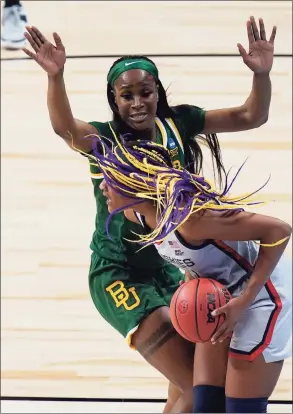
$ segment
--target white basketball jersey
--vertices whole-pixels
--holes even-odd
[[[235,241],[207,240],[202,245],[196,246],[188,245],[183,239],[177,231],[168,235],[163,242],[155,244],[157,251],[164,260],[183,270],[187,270],[195,276],[215,279],[229,288],[230,293],[235,293],[239,288],[243,289],[243,283],[247,281],[252,272],[258,253],[259,247],[254,241]],[[144,217],[137,213],[135,213],[142,226],[146,227]]]
[[[251,361],[262,353],[266,362],[274,362],[290,357],[292,353],[292,261],[286,259],[283,254],[271,275],[250,306],[243,314],[234,329],[230,345],[230,356],[244,358]],[[154,244],[163,259],[183,270],[187,270],[196,277],[215,279],[227,287],[234,298],[239,296],[253,271],[259,250],[259,245],[252,241],[235,241],[207,240],[202,245],[196,246],[188,245],[176,230],[168,235],[162,243]],[[143,215],[135,214],[143,226],[147,228]]]

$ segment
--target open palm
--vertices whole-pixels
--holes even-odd
[[[249,44],[249,49],[248,54],[241,44],[237,45],[244,62],[254,73],[260,74],[269,73],[271,69],[273,64],[274,48],[274,42],[276,34],[276,26],[274,26],[270,37],[269,41],[267,41],[265,28],[263,20],[259,18],[259,30],[257,26],[253,15],[247,23],[247,32]]]
[[[24,52],[33,59],[50,75],[55,75],[62,71],[65,63],[66,59],[65,49],[62,43],[61,39],[57,33],[53,33],[53,36],[56,46],[55,46],[45,38],[41,32],[35,27],[26,27],[28,33],[24,34],[26,38],[35,52],[34,53],[24,47],[23,50]]]

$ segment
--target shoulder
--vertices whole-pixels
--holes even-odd
[[[204,116],[205,112],[204,108],[198,106],[187,104],[183,104],[172,107],[173,111],[176,119],[192,117]]]
[[[196,135],[202,132],[204,128],[206,111],[201,107],[193,105],[187,104],[183,104],[176,106],[172,107],[173,112],[174,116],[173,120],[180,132],[186,139],[192,138]]]
[[[96,121],[91,121],[87,123],[91,125],[102,135],[107,135],[109,138],[109,134],[112,135],[111,130],[111,126],[113,129],[113,122],[111,121],[104,122]]]

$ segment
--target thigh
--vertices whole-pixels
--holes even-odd
[[[286,301],[282,301],[278,295],[277,291],[271,291],[268,283],[261,291],[253,304],[244,312],[242,317],[236,325],[231,339],[229,357],[249,361],[253,361],[261,355],[267,363],[279,361],[291,356],[292,322],[292,312]]]
[[[138,329],[133,336],[133,345],[148,362],[159,371],[174,385],[184,392],[188,391],[192,392],[193,363],[194,349],[194,344],[187,341],[178,334],[173,327],[170,318],[169,309],[166,305],[155,310],[142,321]]]
[[[288,310],[286,304],[282,302],[278,293],[269,282],[261,291],[253,304],[245,312],[235,327],[231,340],[227,372],[226,389],[227,396],[237,398],[261,398],[269,397],[273,391],[279,378],[282,369],[284,357],[285,358],[291,355],[291,345],[287,346],[291,340],[291,320],[288,316]]]
[[[135,278],[135,269],[128,268],[122,263],[113,262],[96,257],[94,265],[92,265],[89,277],[89,286],[92,299],[97,309],[103,318],[115,329],[124,336],[130,346],[132,346],[132,336],[137,329],[142,320],[159,307],[166,306],[166,301],[159,293],[152,278],[152,274],[149,276],[145,270],[143,276],[141,271]],[[154,273],[153,269],[150,273]]]
[[[226,376],[228,357],[229,345],[230,339],[226,339],[221,343],[212,344],[211,342],[204,343],[200,343],[196,344],[194,359],[194,364],[193,385],[211,385],[223,387],[225,386]]]
[[[265,362],[263,355],[260,355],[252,361],[242,360],[241,359],[229,358],[227,370],[226,385],[226,394],[228,397],[239,398],[269,398],[271,395],[277,383],[283,366],[283,361],[278,361],[269,363]]]

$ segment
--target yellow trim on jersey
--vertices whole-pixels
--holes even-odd
[[[132,337],[135,332],[136,332],[139,327],[139,325],[138,325],[132,329],[128,332],[126,336],[126,340],[128,345],[131,349],[136,350],[135,346],[132,343]]]
[[[113,135],[114,139],[118,140],[117,139],[117,136],[110,123],[109,121],[108,123],[109,127]]]
[[[161,120],[158,117],[157,119],[156,117],[155,122],[158,127],[160,131],[162,136],[163,145],[166,149],[167,147],[168,140],[166,128],[165,127]]]
[[[179,132],[174,122],[171,118],[166,118],[168,119],[165,119],[175,136],[182,150],[183,155],[184,153],[184,151],[183,142]]]
[[[101,172],[100,174],[90,173],[90,176],[94,179],[103,179],[103,175]]]

